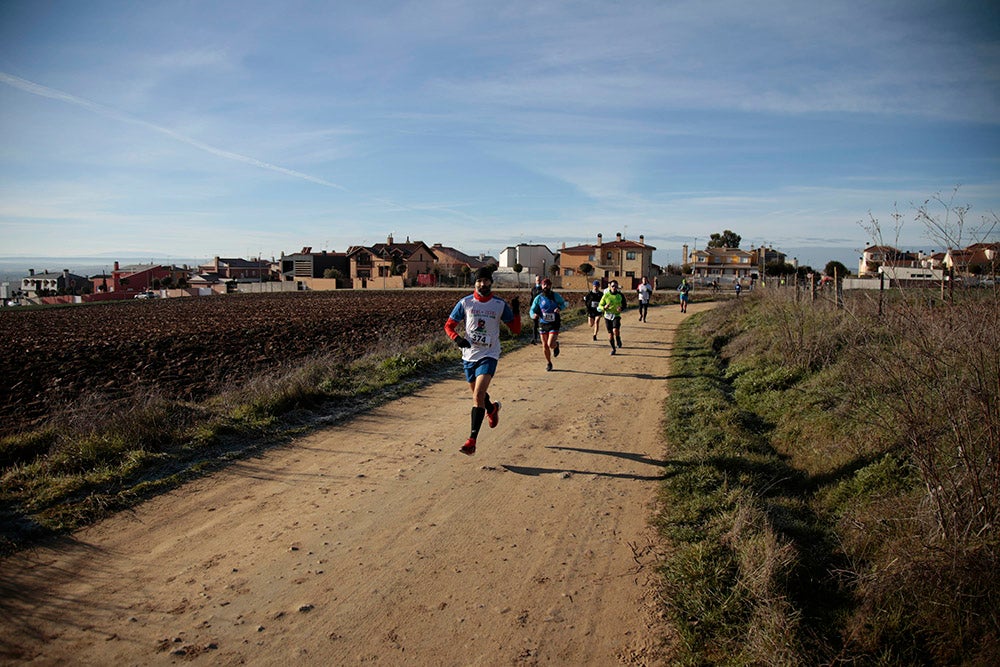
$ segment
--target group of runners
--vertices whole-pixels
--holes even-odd
[[[492,294],[492,272],[481,268],[475,275],[474,292],[460,299],[453,308],[444,326],[445,332],[462,350],[463,369],[473,397],[470,435],[459,451],[469,455],[475,454],[477,440],[484,421],[493,429],[498,425],[501,403],[491,399],[488,390],[496,370],[500,354],[500,324],[505,323],[513,335],[520,335],[522,328],[519,297],[514,297],[509,304]],[[567,306],[566,300],[552,289],[552,280],[537,275],[528,312],[533,322],[532,344],[541,343],[547,371],[553,370],[553,359],[559,356],[560,350],[558,339],[561,322],[561,313]],[[612,279],[603,291],[601,281],[595,280],[583,300],[594,342],[598,340],[601,319],[605,326],[612,356],[622,347],[621,328],[622,314],[628,304],[617,280]],[[639,321],[645,323],[653,288],[644,276],[637,289]],[[682,312],[686,312],[688,291],[680,290]]]

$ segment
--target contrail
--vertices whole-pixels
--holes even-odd
[[[326,180],[240,154],[218,148],[183,135],[164,127],[128,115],[106,106],[11,75],[0,71],[0,81],[11,86],[32,94],[65,102],[88,109],[93,112],[104,116],[142,126],[198,149],[220,157],[240,162],[345,192],[350,192],[348,188]]]
[[[112,108],[0,71],[0,82],[32,94],[72,104],[89,110],[103,116],[145,127],[175,140],[216,156],[250,165],[348,193],[355,194],[347,187],[307,174],[213,146],[178,133],[170,129],[128,115]],[[394,208],[411,211],[425,215],[429,212],[423,207],[410,206],[379,197],[369,196],[364,199]],[[473,222],[480,222],[476,217],[462,211],[446,207],[440,207],[436,209]]]

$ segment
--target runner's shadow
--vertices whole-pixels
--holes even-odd
[[[582,453],[595,454],[616,457],[656,466],[665,467],[668,465],[679,463],[675,462],[665,461],[651,458],[644,454],[606,450],[598,450],[582,448],[559,446],[547,446],[546,449],[550,449],[564,451],[573,451]]]
[[[645,373],[630,373],[600,372],[561,368],[554,368],[553,372],[586,374],[603,377],[618,377],[633,378],[645,380],[663,380],[670,379],[675,376],[666,375],[664,376]]]
[[[589,470],[583,470],[555,468],[547,468],[518,466],[503,464],[502,467],[506,470],[518,474],[528,476],[540,476],[544,474],[581,475],[590,475],[609,478],[626,479],[641,481],[660,481],[667,478],[670,475],[638,475],[630,473],[621,473],[601,472]]]
[[[603,472],[594,470],[584,470],[565,468],[549,468],[507,465],[501,465],[504,469],[517,474],[528,476],[540,476],[544,474],[577,474],[622,479],[628,479],[640,481],[661,481],[679,473],[681,468],[691,465],[691,462],[677,461],[666,461],[651,458],[644,454],[637,453],[555,446],[550,446],[546,449],[560,450],[602,455],[625,459],[661,468],[675,468],[656,475],[640,475],[632,473]]]

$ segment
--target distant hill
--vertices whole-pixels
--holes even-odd
[[[122,265],[158,263],[192,267],[209,262],[210,258],[176,258],[159,256],[109,255],[103,256],[69,257],[0,257],[0,282],[17,283],[28,274],[31,268],[38,274],[46,271],[57,272],[67,269],[74,274],[88,277],[112,270],[116,260]]]

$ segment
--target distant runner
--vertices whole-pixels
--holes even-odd
[[[691,289],[690,283],[684,278],[678,288],[680,303],[680,310],[682,313],[686,313]]]
[[[653,287],[645,276],[641,278],[641,282],[637,289],[639,313],[639,321],[645,322],[648,312],[649,304],[653,290]]]
[[[474,292],[458,301],[444,326],[445,332],[462,350],[462,364],[473,398],[470,436],[459,451],[470,456],[475,453],[478,435],[484,418],[488,417],[490,428],[495,428],[499,422],[500,402],[492,402],[487,390],[496,371],[501,351],[500,338],[500,322],[506,323],[514,336],[521,333],[520,302],[516,295],[509,305],[501,299],[492,295],[492,272],[487,269],[479,269],[476,274]]]
[[[601,318],[598,309],[598,305],[603,294],[601,290],[601,280],[593,280],[592,289],[584,297],[584,303],[588,318],[588,327],[593,331],[593,340],[596,341],[599,330]]]
[[[611,355],[616,355],[616,342],[619,349],[623,346],[620,333],[621,321],[621,314],[627,305],[624,294],[620,292],[617,280],[612,280],[609,285],[609,289],[602,297],[598,307],[603,313],[611,347]]]
[[[541,281],[542,283],[542,275],[536,275],[534,284],[531,289],[530,294],[532,302],[542,290]],[[538,344],[540,338],[539,323],[538,321],[533,321],[532,344]]]

